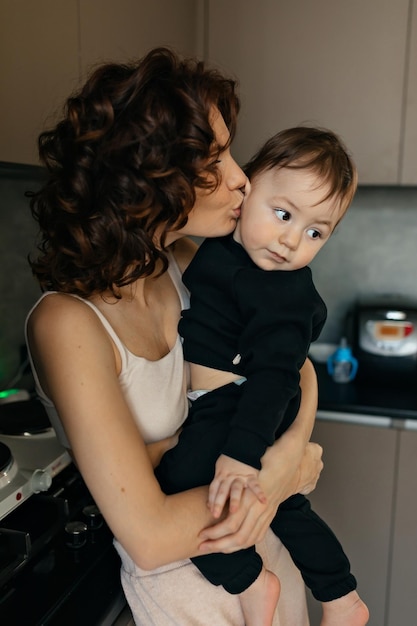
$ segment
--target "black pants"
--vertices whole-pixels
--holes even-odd
[[[350,565],[341,545],[332,531],[312,510],[309,501],[298,493],[281,504],[270,527],[288,550],[295,564],[299,569],[306,584],[311,590],[315,598],[320,601],[329,601],[345,595],[356,588],[356,580],[350,572]],[[177,493],[198,486],[209,484],[213,480],[215,464],[228,434],[229,420],[235,408],[241,391],[239,386],[232,383],[204,395],[194,402],[176,447],[166,453],[154,472],[164,492],[168,494]],[[191,560],[212,584],[221,585],[230,593],[241,593],[256,580],[261,570],[262,562],[254,547],[229,554],[218,553],[196,557]]]

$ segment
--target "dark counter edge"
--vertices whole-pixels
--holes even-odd
[[[373,416],[390,417],[394,419],[406,419],[417,420],[417,382],[408,384],[403,387],[390,385],[387,381],[383,381],[379,384],[373,381],[359,381],[355,380],[349,383],[335,384],[327,372],[326,365],[312,361],[318,376],[319,397],[318,408],[322,411],[369,415]]]

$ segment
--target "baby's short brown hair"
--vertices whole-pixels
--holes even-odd
[[[248,178],[252,180],[261,173],[274,168],[308,169],[314,171],[329,188],[325,198],[333,197],[338,200],[342,217],[348,208],[354,196],[357,186],[357,172],[356,167],[340,137],[328,129],[304,126],[298,126],[278,132],[266,142],[243,168]]]

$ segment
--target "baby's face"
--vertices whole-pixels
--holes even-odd
[[[251,190],[244,201],[241,216],[234,234],[234,239],[243,246],[255,264],[266,271],[277,270],[286,271],[299,269],[309,264],[330,237],[343,212],[338,202],[333,198],[324,199],[327,194],[327,188],[314,171],[304,169],[276,168],[259,174],[251,182]]]

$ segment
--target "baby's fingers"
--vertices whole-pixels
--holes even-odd
[[[266,504],[267,500],[266,496],[259,482],[256,478],[252,477],[254,478],[249,478],[246,483],[247,488],[249,488],[255,495],[260,502]]]
[[[231,485],[230,489],[230,493],[229,512],[233,513],[237,511],[241,503],[242,495],[246,485],[243,481],[239,479],[235,479]]]
[[[210,486],[209,491],[208,505],[211,512],[214,518],[219,518],[227,501],[229,497],[230,487],[230,483],[220,480],[214,479]]]

